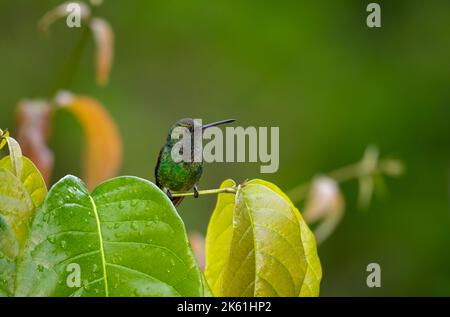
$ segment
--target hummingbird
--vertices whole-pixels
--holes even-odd
[[[157,163],[155,169],[155,175],[156,185],[165,192],[175,206],[179,205],[184,197],[172,197],[171,192],[185,192],[193,189],[195,198],[199,197],[198,188],[198,183],[201,177],[203,170],[203,161],[194,161],[194,148],[196,143],[194,140],[194,129],[201,129],[202,134],[208,128],[236,121],[233,119],[228,119],[215,122],[204,125],[200,125],[199,121],[191,118],[184,118],[175,123],[170,129],[165,143],[159,153]],[[188,162],[183,161],[177,162],[172,158],[172,149],[179,140],[172,137],[175,128],[185,128],[190,131],[191,141],[191,160]]]

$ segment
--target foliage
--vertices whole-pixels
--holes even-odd
[[[16,141],[12,138],[3,133],[3,137],[0,141],[5,140],[9,147],[10,155],[0,160],[0,268],[0,295],[9,295],[13,294],[13,289],[16,266],[16,261],[20,250],[24,244],[28,233],[28,229],[36,209],[42,202],[47,194],[47,190],[44,182],[39,172],[31,161],[22,155],[20,148]]]
[[[299,213],[288,198],[279,188],[272,184],[261,180],[252,180],[239,186],[236,194],[224,193],[219,194],[218,201],[210,222],[206,238],[206,269],[205,274],[215,296],[318,296],[321,277],[321,268],[314,241],[314,237]],[[222,184],[221,188],[234,187],[235,183],[228,179]]]
[[[321,270],[313,236],[298,211],[286,196],[274,185],[258,179],[237,186],[232,180],[225,181],[208,229],[206,281],[197,263],[189,243],[183,222],[168,197],[152,182],[129,176],[114,178],[99,185],[90,194],[84,182],[73,176],[66,176],[55,184],[47,194],[45,184],[40,174],[31,161],[21,155],[20,146],[10,136],[5,136],[11,153],[0,161],[0,234],[2,238],[0,246],[1,295],[6,296],[261,296],[318,296]],[[211,291],[207,281],[213,286]]]
[[[200,270],[189,247],[184,225],[167,196],[153,184],[145,180],[133,177],[120,177],[102,183],[89,195],[85,184],[77,177],[67,176],[54,185],[41,208],[36,213],[23,254],[19,261],[16,280],[16,295],[24,296],[203,296],[203,289]],[[73,262],[80,266],[81,285],[69,287],[67,282],[68,274],[67,269]]]

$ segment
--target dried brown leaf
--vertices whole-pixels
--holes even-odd
[[[52,108],[49,102],[37,100],[22,100],[17,107],[17,124],[18,126],[17,139],[21,146],[23,152],[36,166],[49,186],[54,164],[54,157],[53,153],[47,146],[50,134],[52,123]]]

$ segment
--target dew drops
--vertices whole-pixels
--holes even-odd
[[[43,265],[39,264],[37,265],[37,269],[39,272],[43,272],[45,268],[44,267]]]
[[[67,247],[67,242],[63,240],[64,241],[61,241],[60,245],[62,249],[66,249]]]
[[[99,271],[98,265],[96,264],[94,264],[93,267],[92,272],[95,273]]]

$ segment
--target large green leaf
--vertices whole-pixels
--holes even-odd
[[[19,266],[16,281],[16,295],[21,296],[203,296],[202,276],[189,245],[183,223],[167,196],[158,188],[148,181],[133,177],[121,177],[110,180],[98,186],[90,196],[84,183],[76,177],[67,176],[52,187],[44,203],[39,209],[33,222],[23,255],[19,259]],[[73,272],[80,272],[74,278]]]
[[[19,251],[19,245],[14,235],[7,224],[0,217],[0,296],[9,296],[13,295],[14,287],[14,283],[16,267],[15,261]]]
[[[43,201],[47,193],[46,186],[40,173],[31,161],[27,157],[12,158],[8,156],[0,160],[0,215],[11,229],[19,243],[22,244],[26,236],[30,222],[35,210]],[[19,165],[20,167],[20,177],[15,176]],[[22,162],[20,164],[16,163],[18,159]]]
[[[10,155],[0,160],[0,296],[9,296],[13,295],[16,270],[16,259],[25,240],[31,220],[37,207],[42,203],[46,195],[47,191],[45,184],[39,172],[32,162],[28,158],[23,157],[19,144],[12,138],[4,134],[3,143],[0,147],[7,143],[9,147]]]
[[[253,180],[239,187],[235,197],[230,194],[220,194],[218,201],[209,225],[206,240],[206,267],[205,274],[215,296],[318,296],[321,274],[320,262],[317,254],[314,237],[297,210],[286,195],[273,184],[259,180]],[[234,185],[233,181],[225,181],[221,187],[229,187]]]

